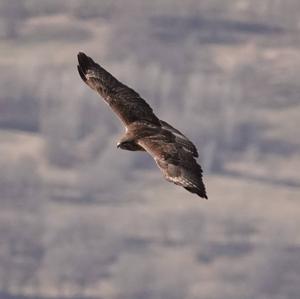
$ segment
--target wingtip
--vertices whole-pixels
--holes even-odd
[[[208,196],[207,195],[205,185],[204,187],[204,191],[203,189],[201,193],[203,194],[201,195],[200,196],[200,197],[205,198],[207,200],[208,200]]]
[[[208,198],[206,192],[202,193],[204,192],[198,192],[200,193],[196,192],[194,193],[198,193],[196,194],[200,196],[200,197],[205,199],[208,200]]]
[[[85,53],[81,52],[80,52],[77,54],[78,62],[81,68],[86,65],[88,65],[89,59],[89,58]]]
[[[194,190],[196,194],[203,198],[207,199],[206,200],[208,199],[205,186],[204,187],[204,183],[203,186],[199,188],[195,188],[195,190]]]
[[[199,197],[204,198],[207,200],[208,200],[207,193],[206,195],[206,191],[205,189],[201,189],[192,187],[183,187],[190,192],[198,195]]]
[[[78,61],[79,66],[81,70],[85,75],[89,69],[92,69],[99,66],[93,59],[84,53],[83,52],[79,52],[77,55]]]
[[[87,80],[85,75],[83,71],[80,66],[81,65],[77,65],[77,69],[80,76],[83,81],[86,82]]]
[[[202,196],[200,197],[206,198],[204,199],[208,200],[208,197],[206,191],[205,185],[203,184]]]
[[[87,56],[85,53],[80,51],[81,52],[78,52],[77,56],[78,58],[82,57]]]

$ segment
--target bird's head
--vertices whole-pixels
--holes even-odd
[[[117,144],[117,148],[119,148],[125,150],[134,151],[138,151],[143,150],[138,144],[137,145],[134,139],[129,139],[123,138],[125,139],[121,139]]]
[[[126,141],[119,141],[117,144],[117,148],[119,148],[125,150],[135,151],[137,146],[133,141],[128,141],[124,140]]]
[[[124,147],[125,145],[126,147],[126,142],[119,141],[117,144],[117,148],[123,149]]]

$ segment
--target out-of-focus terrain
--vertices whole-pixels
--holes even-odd
[[[0,280],[0,299],[79,298],[140,299],[199,299],[298,299],[300,295],[300,174],[300,83],[300,55],[299,22],[300,2],[296,0],[210,0],[116,1],[0,0]],[[77,51],[85,51],[122,81],[137,90],[149,103],[159,117],[171,123],[192,139],[198,147],[210,200],[205,201],[163,180],[154,162],[144,153],[134,153],[117,150],[116,143],[123,130],[122,126],[99,97],[83,84],[76,70]]]

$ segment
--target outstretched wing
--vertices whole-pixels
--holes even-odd
[[[187,151],[192,153],[194,157],[198,157],[198,152],[196,146],[184,135],[178,130],[176,129],[166,122],[162,120],[160,120],[160,121],[162,128],[172,133],[177,143],[178,143]]]
[[[193,153],[186,151],[182,145],[171,138],[161,130],[161,133],[139,139],[138,144],[146,150],[154,159],[167,180],[183,187],[189,191],[198,194],[200,197],[207,198],[205,187],[202,178],[202,170],[200,165],[196,161],[193,156]]]
[[[159,120],[155,115],[151,107],[141,98],[139,94],[119,81],[103,68],[89,57],[83,53],[78,53],[78,71],[83,81],[89,86],[100,94],[126,126],[135,121],[146,121],[160,126]]]

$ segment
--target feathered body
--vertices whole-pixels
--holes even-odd
[[[100,94],[106,102],[117,115],[125,125],[126,133],[118,143],[118,147],[126,150],[135,151],[146,151],[151,155],[167,180],[183,187],[189,191],[197,194],[201,197],[207,198],[205,187],[202,178],[202,169],[195,159],[199,156],[195,145],[185,136],[166,122],[161,120],[154,114],[152,109],[145,100],[141,98],[139,94],[119,81],[103,68],[89,57],[83,53],[78,53],[78,70],[81,77],[85,83]]]

